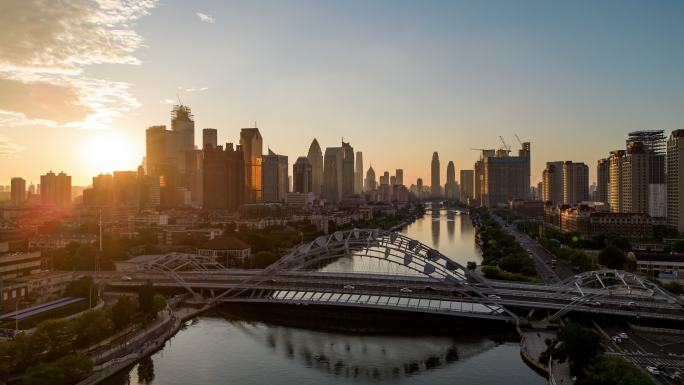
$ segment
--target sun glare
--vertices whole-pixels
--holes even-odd
[[[122,134],[109,132],[107,133],[97,134],[84,143],[82,154],[84,168],[88,169],[94,175],[102,173],[109,173],[120,170],[135,170],[141,161],[140,157],[134,149],[131,141]]]

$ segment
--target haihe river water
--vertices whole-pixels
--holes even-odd
[[[228,306],[198,317],[191,321],[158,352],[107,381],[107,385],[141,384],[170,385],[206,384],[273,385],[372,384],[484,384],[542,385],[547,381],[527,367],[520,358],[519,347],[507,325],[495,323],[483,330],[467,323],[447,332],[420,333],[400,332],[353,332],[338,330],[333,326],[322,330],[308,328],[302,324],[279,322],[277,317],[246,316],[234,313]],[[406,235],[433,247],[464,265],[469,261],[480,261],[479,251],[474,241],[475,234],[469,217],[449,210],[435,210],[402,230]],[[325,269],[348,271],[366,267],[366,262],[355,257],[349,257],[329,265]],[[420,318],[415,329],[420,329]]]

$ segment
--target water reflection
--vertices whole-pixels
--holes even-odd
[[[456,216],[454,211],[452,210],[448,210],[446,215],[447,219],[447,233],[448,239],[450,243],[453,243],[454,241],[456,222]]]
[[[439,249],[440,228],[442,219],[440,210],[433,209],[431,212],[431,216],[432,224],[431,228],[432,242],[432,247],[438,249]]]

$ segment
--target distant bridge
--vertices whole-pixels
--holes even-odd
[[[210,303],[228,302],[273,303],[383,309],[508,321],[516,321],[518,317],[513,310],[545,309],[558,317],[574,312],[684,321],[684,303],[677,297],[635,274],[617,270],[602,270],[583,273],[553,285],[526,284],[486,280],[435,250],[418,241],[397,233],[375,229],[355,229],[333,233],[296,247],[274,264],[262,270],[244,270],[226,269],[211,258],[189,254],[174,253],[161,255],[145,264],[132,280],[112,279],[109,284],[116,287],[134,287],[150,279],[157,287],[182,288],[197,296],[204,295]],[[351,254],[375,261],[385,271],[345,273],[325,271],[326,264]]]

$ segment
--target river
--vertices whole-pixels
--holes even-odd
[[[258,317],[246,318],[226,308],[210,312],[191,321],[159,351],[107,381],[107,385],[141,384],[166,385],[204,384],[209,385],[232,384],[306,385],[331,384],[476,384],[491,385],[498,384],[539,385],[547,381],[527,367],[520,358],[518,343],[509,337],[500,338],[506,325],[494,323],[495,332],[477,331],[467,325],[453,332],[418,335],[413,333],[385,334],[312,329]],[[469,261],[480,261],[479,251],[474,241],[475,232],[468,215],[459,215],[451,210],[434,210],[401,231],[406,235],[438,249],[445,255],[464,265]],[[349,257],[327,266],[332,271],[368,270],[368,262],[358,257]]]

